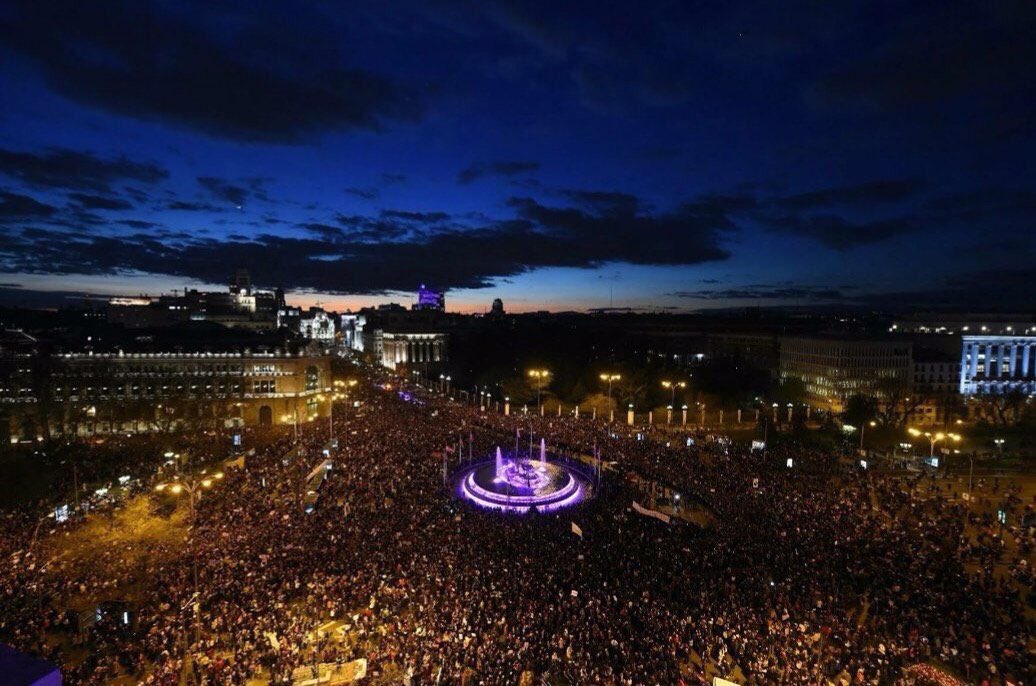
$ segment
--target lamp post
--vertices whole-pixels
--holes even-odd
[[[1000,458],[1003,458],[1003,446],[1006,439],[1000,438],[996,438],[993,442],[997,447],[999,452]]]
[[[609,421],[613,421],[614,417],[614,410],[612,407],[612,385],[614,381],[621,380],[621,375],[613,373],[603,373],[598,376],[602,381],[607,382],[607,393],[608,405],[610,413],[610,417]]]
[[[294,408],[292,414],[285,414],[280,417],[283,423],[293,422],[294,438],[294,442],[297,443],[298,441],[298,425],[297,416],[298,418],[297,408]]]
[[[871,421],[862,425],[861,424],[860,435],[860,444],[859,446],[861,450],[864,448],[864,440],[865,428],[868,424],[872,428],[876,426],[876,421]]]
[[[330,395],[329,414],[329,438],[333,438],[333,410],[335,401],[343,399],[345,395],[336,391]]]
[[[675,392],[677,388],[686,388],[687,384],[683,381],[675,381],[663,380],[661,383],[662,387],[671,390],[671,398],[670,405],[675,405]]]
[[[930,458],[934,456],[934,448],[937,443],[946,439],[950,439],[956,442],[960,442],[962,438],[959,434],[938,432],[934,434],[930,432],[923,432],[915,428],[911,428],[907,431],[914,436],[925,436],[930,442]]]
[[[223,472],[217,472],[211,476],[206,476],[204,471],[201,476],[182,479],[177,478],[171,483],[161,483],[155,486],[155,490],[161,493],[170,493],[176,497],[187,493],[190,511],[190,530],[192,534],[195,525],[196,503],[203,490],[209,489],[217,482],[224,478]],[[194,614],[195,642],[200,639],[200,602],[199,579],[197,555],[192,555],[193,576],[194,590],[193,596]]]
[[[542,389],[548,386],[551,373],[548,369],[530,369],[527,373],[530,378],[532,378],[537,391],[537,404],[541,409],[542,414],[541,393]]]

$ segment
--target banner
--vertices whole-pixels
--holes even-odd
[[[632,506],[635,511],[646,516],[655,518],[667,524],[669,524],[671,520],[670,516],[658,511],[642,507],[635,501],[633,501]]]
[[[572,522],[571,525],[571,529],[572,533],[580,537],[580,539],[583,535],[583,531],[576,523]]]

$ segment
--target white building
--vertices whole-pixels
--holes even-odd
[[[362,353],[364,349],[364,328],[366,324],[366,315],[348,313],[341,316],[341,329],[343,336],[343,344],[348,348]]]
[[[369,334],[370,341],[369,348],[374,354],[379,363],[385,367],[393,370],[400,366],[428,365],[447,361],[447,334],[441,333],[421,332],[411,333],[393,332],[377,329]]]
[[[316,308],[311,308],[309,312],[300,317],[299,322],[299,331],[304,338],[325,343],[333,343],[335,336],[334,320],[324,311]]]
[[[959,379],[959,392],[965,395],[999,395],[1014,391],[1030,394],[1036,393],[1036,355],[1034,351],[1036,336],[1026,335],[968,335],[963,337]]]

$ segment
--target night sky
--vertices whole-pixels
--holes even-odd
[[[542,2],[292,2],[1,0],[0,22],[0,302],[37,302],[40,291],[130,294],[204,285],[223,287],[236,267],[248,267],[258,285],[285,287],[294,303],[343,308],[393,300],[408,304],[420,283],[447,288],[449,310],[483,311],[499,296],[509,311],[609,307],[686,310],[713,306],[838,305],[1033,309],[1036,207],[1036,2]]]

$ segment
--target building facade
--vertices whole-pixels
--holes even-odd
[[[412,307],[413,310],[433,310],[441,312],[445,310],[445,295],[443,291],[425,287],[422,283],[418,292],[418,300]]]
[[[113,298],[108,302],[107,317],[110,322],[121,324],[129,328],[173,326],[186,321],[207,321],[229,327],[262,330],[274,329],[277,324],[279,309],[285,307],[282,289],[266,290],[253,288],[247,270],[238,270],[228,290],[224,292],[188,289],[183,292],[152,297],[143,296],[135,298]]]
[[[1036,336],[1026,335],[968,335],[963,337],[958,388],[960,393],[967,396],[980,395],[1001,395],[1015,391],[1030,395],[1036,393]]]
[[[343,339],[342,343],[347,348],[359,352],[363,352],[364,348],[364,329],[366,325],[366,315],[361,313],[348,313],[341,316],[341,328]]]
[[[156,353],[66,354],[44,357],[26,356],[5,367],[6,375],[0,382],[1,431],[10,443],[57,435],[88,435],[116,432],[138,432],[200,429],[242,425],[267,425],[302,422],[327,415],[331,383],[330,358],[321,356],[242,352],[238,353]]]
[[[789,337],[780,339],[779,362],[780,379],[799,378],[804,384],[807,403],[814,407],[836,413],[844,412],[849,397],[859,395],[881,398],[884,388],[895,386],[905,389],[911,387],[913,370],[910,343],[892,340],[870,340],[814,336],[810,337]]]
[[[412,367],[416,365],[427,366],[438,364],[447,361],[447,334],[427,332],[395,332],[376,329],[370,333],[368,344],[365,344],[365,349],[373,354],[378,363],[389,369],[395,369],[400,366]]]

